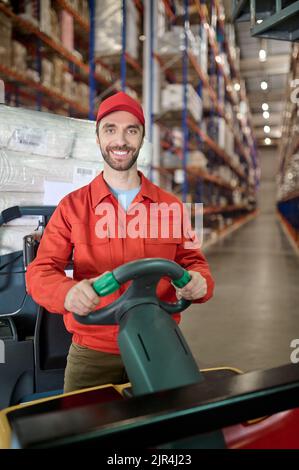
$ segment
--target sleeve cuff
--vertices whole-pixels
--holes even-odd
[[[56,290],[54,294],[55,296],[55,304],[50,310],[54,313],[66,314],[70,312],[64,308],[65,298],[68,292],[72,287],[78,283],[78,281],[76,281],[71,278],[66,277],[60,284]]]

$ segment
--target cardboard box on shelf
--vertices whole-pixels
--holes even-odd
[[[15,13],[22,18],[32,23],[36,26],[39,26],[39,0],[19,0],[18,2],[14,2],[13,7]]]
[[[61,39],[62,45],[67,49],[72,52],[74,49],[74,20],[73,16],[63,9],[60,13],[60,19]]]
[[[57,42],[60,42],[60,27],[57,13],[56,12],[54,9],[51,9],[50,12],[51,30],[51,35],[53,39]]]
[[[17,41],[12,41],[12,68],[18,72],[22,72],[26,71],[27,67],[26,58],[27,60],[27,50],[25,46],[19,42]]]
[[[61,92],[63,88],[63,76],[65,63],[64,62],[60,57],[56,56],[53,59],[53,86],[56,90]]]
[[[96,63],[96,74],[100,75],[109,82],[112,82],[113,80],[111,71],[105,67],[101,64],[100,63]]]
[[[51,0],[42,0],[40,3],[40,30],[49,36],[51,36],[52,31],[51,26]]]
[[[89,22],[90,15],[89,14],[89,10],[88,1],[86,0],[78,0],[78,11],[81,17],[85,20]]]
[[[79,10],[79,0],[68,0],[68,2],[73,9],[77,11]]]
[[[190,151],[189,153],[187,162],[188,166],[193,167],[195,167],[205,169],[207,165],[208,161],[206,156],[200,151],[196,151],[198,150],[194,151]]]
[[[169,151],[164,151],[161,158],[161,166],[165,168],[181,168],[182,166],[182,161],[177,154],[174,153]]]
[[[35,70],[31,68],[27,68],[26,73],[26,77],[31,80],[38,83],[39,81],[40,83],[40,78],[39,73]]]
[[[7,67],[11,67],[12,51],[11,53],[12,31],[12,23],[10,18],[9,18],[0,11],[0,39],[1,37],[0,44],[0,63]]]
[[[63,72],[62,87],[62,92],[65,96],[69,98],[73,98],[73,84],[74,78],[73,80],[73,75],[68,72]]]
[[[183,142],[184,136],[182,128],[180,128],[176,127],[172,129],[172,141],[174,146],[178,148],[182,148],[183,146]]]
[[[53,85],[53,81],[54,69],[53,64],[50,60],[42,58],[42,66],[41,83],[45,86],[49,87],[50,89]]]
[[[89,103],[89,93],[90,95],[89,87],[88,85],[82,82],[77,82],[77,92],[76,96],[78,101],[83,104],[83,105],[88,107]]]
[[[184,105],[184,99],[183,88],[181,84],[168,84],[162,91],[162,111],[182,110]],[[193,85],[187,84],[187,99],[188,101],[187,106],[189,111],[195,120],[198,121],[202,118],[202,103],[201,99],[192,86]]]

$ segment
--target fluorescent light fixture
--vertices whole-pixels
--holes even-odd
[[[268,111],[264,111],[263,114],[264,119],[269,119],[270,115]]]
[[[260,49],[259,52],[259,60],[262,62],[266,61],[267,58],[267,54],[265,49]]]
[[[258,19],[257,22],[257,24],[261,24],[263,21],[263,19]]]
[[[269,137],[268,137],[264,139],[265,144],[267,145],[271,145],[272,141]]]
[[[271,129],[267,124],[265,127],[264,125],[264,132],[266,133],[270,133]]]
[[[240,87],[241,88],[239,83],[238,82],[234,84],[234,87],[235,91],[240,91]]]
[[[260,85],[262,90],[267,90],[268,86],[268,83],[266,81],[262,81]]]
[[[269,109],[269,105],[267,103],[263,103],[262,106],[262,110],[264,111],[268,111]]]

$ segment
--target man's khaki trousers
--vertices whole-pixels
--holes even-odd
[[[120,356],[118,355],[92,350],[82,346],[72,343],[68,354],[64,380],[64,392],[67,393],[85,388],[108,384],[121,384],[129,381],[123,364]]]

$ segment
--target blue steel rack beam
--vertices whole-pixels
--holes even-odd
[[[154,65],[155,67],[154,58],[154,0],[149,0],[148,7],[149,5],[149,12],[150,28],[149,26],[150,33],[149,44],[150,48],[149,55],[149,72],[150,78],[149,83],[147,80],[148,94],[148,104],[147,102],[148,112],[149,124],[147,128],[148,132],[147,138],[149,143],[153,145],[153,130],[154,116],[153,112],[154,88]],[[151,162],[150,168],[149,179],[153,182],[153,162]]]
[[[149,106],[150,122],[148,139],[151,144],[153,140],[153,124],[154,120],[153,109],[153,101],[154,97],[153,95],[154,73],[154,0],[150,0],[150,27],[151,31],[150,38],[150,81],[149,96],[150,94],[149,101]]]
[[[95,116],[94,117],[95,101],[96,90],[95,69],[95,0],[89,0],[90,20],[89,43],[89,87],[90,91],[89,98],[89,116],[88,116],[90,120],[94,120]]]
[[[41,42],[40,38],[36,38],[37,51],[36,60],[36,65],[39,76],[41,82],[42,72],[42,68],[41,49]],[[36,97],[37,97],[36,108],[40,112],[42,108],[42,96],[40,92],[41,91],[38,91]],[[40,2],[38,2],[38,20],[40,21],[41,12],[40,11]]]
[[[122,45],[121,66],[121,85],[122,91],[125,91],[126,87],[126,20],[127,16],[126,5],[126,0],[122,0]]]
[[[188,94],[188,87],[187,89],[188,81],[188,39],[186,27],[188,23],[189,17],[188,4],[188,0],[184,0],[184,39],[183,64],[183,108],[182,123],[184,139],[183,142],[183,157],[182,166],[184,174],[182,197],[183,202],[186,202],[187,198],[188,190],[187,163],[188,153],[188,149],[189,131],[187,119]]]

